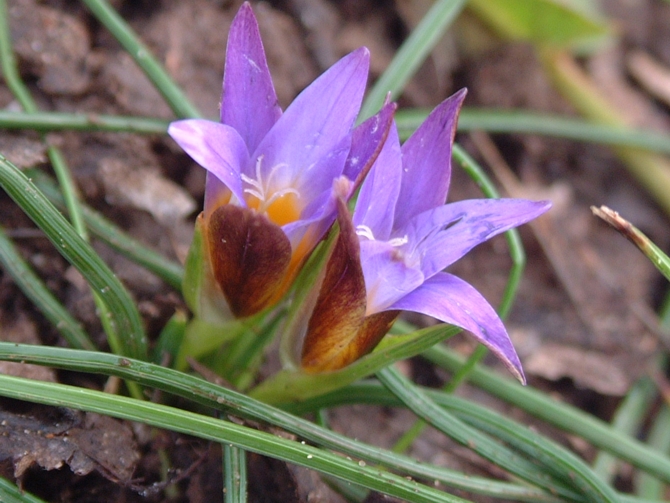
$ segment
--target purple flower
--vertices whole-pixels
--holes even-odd
[[[349,197],[355,181],[370,167],[388,133],[394,107],[388,106],[378,115],[352,131],[361,103],[367,79],[369,56],[367,49],[362,48],[341,59],[301,93],[283,114],[278,105],[255,17],[249,3],[244,3],[231,24],[226,55],[220,123],[203,120],[183,120],[171,124],[168,133],[194,160],[207,170],[204,212],[198,219],[196,231],[201,237],[193,261],[200,269],[187,278],[184,290],[194,312],[220,310],[214,318],[244,317],[252,315],[277,302],[286,291],[309,254],[335,219],[338,197]]]
[[[362,186],[353,217],[349,216],[345,206],[340,204],[340,237],[333,250],[304,338],[301,366],[310,373],[339,369],[373,349],[402,310],[423,313],[466,330],[495,353],[520,380],[524,379],[520,362],[502,322],[490,304],[469,284],[444,270],[475,246],[504,231],[527,222],[548,210],[550,203],[515,199],[477,199],[445,204],[450,181],[452,148],[458,113],[465,95],[464,89],[440,104],[401,148],[394,126],[383,149]]]

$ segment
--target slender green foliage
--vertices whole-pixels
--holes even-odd
[[[392,99],[397,98],[402,90],[424,61],[430,52],[466,4],[465,0],[437,0],[418,25],[404,42],[387,68],[369,92],[360,113],[359,122],[371,116],[380,109],[389,92]]]
[[[46,235],[61,255],[79,271],[97,293],[108,308],[109,312],[108,322],[113,325],[112,333],[124,335],[117,340],[110,339],[110,345],[117,348],[122,354],[143,359],[147,358],[147,344],[139,313],[129,294],[118,279],[87,242],[81,238],[73,227],[21,171],[0,154],[0,185]]]
[[[553,497],[537,489],[465,475],[445,468],[419,462],[407,457],[367,445],[318,426],[311,422],[241,394],[205,381],[199,378],[163,367],[103,353],[4,343],[0,342],[0,360],[14,360],[77,371],[117,376],[129,380],[133,380],[145,387],[153,387],[187,399],[205,406],[218,409],[236,416],[264,422],[283,429],[317,445],[416,477],[439,481],[447,486],[467,491],[521,501],[554,501]],[[374,393],[369,403],[374,403]]]
[[[25,260],[20,255],[12,242],[7,236],[4,230],[0,229],[0,263],[5,271],[10,274],[18,286],[24,293],[38,308],[68,342],[73,348],[92,350],[97,349],[79,323],[55,297],[40,278],[36,274]]]
[[[352,460],[348,460],[324,450],[247,427],[163,405],[76,387],[36,381],[4,375],[0,375],[0,395],[56,406],[63,406],[138,422],[222,443],[229,443],[249,451],[260,453],[316,470],[389,495],[419,503],[457,503],[463,500],[433,488]]]
[[[85,223],[94,236],[100,239],[113,249],[139,265],[145,268],[163,280],[175,289],[180,290],[183,276],[183,267],[178,263],[169,259],[131,237],[117,226],[102,215],[86,205],[82,203],[81,208]],[[62,197],[51,180],[40,171],[29,171],[29,175],[38,189],[42,191],[55,206],[60,209],[64,208],[64,203]]]
[[[555,449],[540,450],[539,441],[534,450],[533,463],[509,450],[471,428],[451,414],[443,410],[393,367],[390,366],[376,373],[379,380],[413,412],[443,433],[462,445],[467,446],[482,456],[527,481],[544,488],[561,497],[576,500],[582,499],[573,490],[582,492],[587,501],[611,503],[617,501],[614,491],[605,484],[580,461],[566,453],[557,454]],[[546,473],[538,474],[537,461],[543,462]],[[562,480],[548,477],[553,472],[554,477],[561,476]],[[519,434],[519,429],[515,427],[514,433]],[[499,426],[505,428],[503,422]],[[510,436],[504,440],[510,441]]]
[[[476,365],[469,377],[469,382],[489,393],[510,403],[536,417],[575,435],[583,438],[595,446],[605,450],[670,483],[670,458],[652,449],[635,439],[618,433],[607,424],[576,408],[556,401],[537,390],[527,387],[519,387],[517,383],[483,367]],[[452,371],[458,370],[463,363],[463,359],[444,347],[434,345],[422,355],[439,366]]]

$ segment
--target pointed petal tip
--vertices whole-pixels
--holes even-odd
[[[341,59],[342,62],[347,61],[354,65],[358,65],[360,64],[364,65],[366,78],[368,73],[370,60],[370,51],[364,46],[362,46],[357,49],[351,52],[342,58]]]
[[[253,17],[255,20],[255,16],[253,10],[253,9],[249,1],[245,1],[240,7],[237,12],[233,21],[234,23],[238,18],[238,16],[241,20],[243,17],[249,16]]]

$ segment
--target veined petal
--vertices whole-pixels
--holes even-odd
[[[226,298],[233,314],[237,317],[246,317],[257,313],[268,306],[277,296],[278,291],[282,286],[291,258],[291,245],[279,226],[270,222],[266,216],[255,211],[234,205],[224,205],[215,210],[206,222],[209,253],[214,277]]]
[[[354,182],[354,190],[361,185],[385,144],[393,123],[393,116],[397,108],[396,103],[386,103],[379,112],[365,121],[354,129],[352,137],[351,148],[342,174]]]
[[[398,300],[418,287],[424,282],[424,276],[420,269],[405,263],[403,255],[398,248],[387,242],[369,241],[364,239],[360,242],[361,260],[365,282],[367,297],[366,315],[371,315],[382,311],[388,308]]]
[[[240,175],[242,168],[248,163],[249,156],[245,142],[236,130],[229,126],[205,120],[191,119],[171,123],[168,129],[168,134],[199,164],[230,189],[239,201],[244,201],[243,192]]]
[[[538,202],[520,199],[476,199],[456,202],[427,211],[411,220],[403,231],[408,240],[408,245],[415,248],[410,254],[421,258],[421,268],[426,277],[430,277],[456,261],[477,245],[503,232],[532,220],[549,209],[551,205],[547,200]]]
[[[521,382],[526,383],[520,361],[504,326],[495,311],[479,292],[473,287],[464,281],[452,275],[445,273],[439,273],[428,280],[421,286],[394,304],[393,309],[407,310],[422,313],[467,330],[480,342],[488,348],[502,360],[508,368]]]
[[[270,180],[275,189],[291,187],[303,194],[319,195],[330,187],[332,180],[341,174],[351,145],[351,130],[360,107],[366,82],[369,63],[369,52],[364,47],[343,58],[323,74],[299,95],[265,137],[253,155],[254,162],[262,157],[261,174],[265,180]]]
[[[396,126],[394,122],[385,143],[376,161],[362,185],[358,198],[353,218],[354,225],[358,228],[366,228],[378,240],[388,240],[394,224],[394,209],[398,201],[402,181],[403,169],[400,151],[400,144]]]
[[[340,200],[339,211],[340,234],[326,266],[324,277],[315,306],[310,317],[303,345],[301,364],[305,371],[312,373],[335,369],[345,365],[358,351],[354,342],[365,318],[366,295],[364,278],[360,263],[358,238],[351,223],[345,203]]]
[[[458,115],[466,93],[464,88],[445,100],[432,111],[425,121],[403,145],[402,150],[404,172],[401,191],[395,211],[395,220],[396,228],[403,227],[406,222],[416,215],[445,203],[450,181],[452,144],[455,136]]]
[[[231,25],[227,45],[221,106],[221,123],[228,125],[237,130],[246,143],[249,152],[253,152],[264,137],[281,116],[281,112],[267,63],[257,21],[248,2],[245,2],[240,8]]]

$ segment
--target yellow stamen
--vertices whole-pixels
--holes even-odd
[[[287,191],[283,194],[274,196],[269,203],[262,201],[254,195],[248,195],[246,202],[249,208],[265,213],[270,221],[280,226],[293,222],[299,219],[301,210],[298,201],[299,197],[296,193]]]

